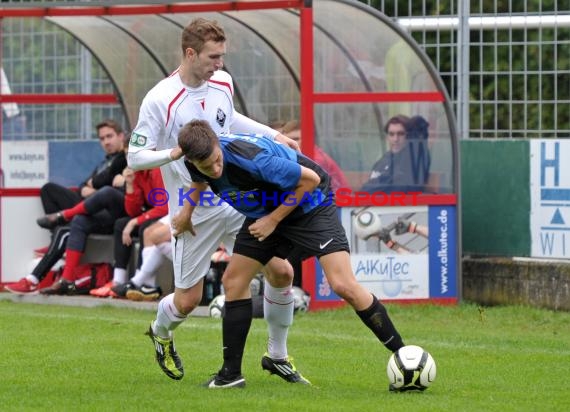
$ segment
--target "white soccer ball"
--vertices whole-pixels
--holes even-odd
[[[263,293],[263,284],[264,280],[263,279],[263,275],[258,274],[254,277],[250,283],[250,290],[252,297],[255,296],[259,295]]]
[[[224,307],[225,301],[225,294],[221,294],[213,298],[208,307],[210,317],[219,318],[221,318],[223,314]]]
[[[372,236],[377,235],[381,231],[382,227],[381,219],[379,215],[369,210],[364,211],[359,213],[355,218],[355,227],[354,231],[357,237],[363,240],[366,240]]]
[[[310,300],[311,299],[309,294],[301,288],[296,286],[292,286],[292,291],[294,298],[294,313],[302,312],[306,312],[309,310]]]
[[[399,391],[418,390],[422,391],[429,387],[435,379],[436,375],[436,365],[432,356],[420,346],[413,345],[409,345],[401,348],[392,354],[388,362],[387,371],[390,386],[390,390]]]

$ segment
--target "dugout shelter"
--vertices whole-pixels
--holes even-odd
[[[349,236],[353,253],[353,267],[358,278],[383,300],[456,302],[460,297],[459,175],[458,142],[453,112],[443,84],[432,64],[409,35],[383,14],[356,1],[346,0],[293,1],[275,0],[146,3],[142,0],[137,4],[121,5],[114,2],[64,3],[9,5],[0,10],[3,44],[0,62],[11,85],[9,93],[3,87],[0,97],[3,108],[13,105],[32,119],[26,133],[16,136],[11,129],[0,128],[2,183],[0,190],[1,233],[0,282],[14,281],[25,275],[34,247],[43,246],[48,240],[47,234],[35,226],[35,218],[42,214],[38,194],[42,183],[53,181],[72,186],[89,173],[91,165],[98,160],[93,154],[98,142],[91,140],[91,149],[85,151],[86,136],[55,139],[41,137],[42,126],[47,129],[50,115],[98,105],[109,105],[129,129],[136,124],[139,104],[146,93],[156,82],[176,69],[180,60],[179,39],[182,27],[195,17],[201,16],[219,21],[229,37],[225,68],[234,78],[236,108],[246,115],[267,124],[297,119],[301,122],[303,152],[313,157],[316,144],[341,167],[348,179],[350,194],[356,201],[341,207],[341,218]],[[11,22],[20,19],[41,19],[55,30],[61,30],[84,47],[107,77],[110,87],[89,87],[87,92],[71,93],[54,86],[55,92],[31,92],[24,82],[18,83],[17,64],[18,50],[6,47]],[[385,122],[395,114],[423,117],[429,125],[426,145],[430,154],[428,183],[421,195],[405,196],[396,202],[360,197],[356,193],[368,176],[373,163],[386,152]],[[372,212],[411,253],[396,253],[377,238],[362,240],[356,234],[357,217],[366,212]],[[304,264],[304,287],[311,293],[313,308],[341,305],[314,260]],[[394,233],[395,224],[406,219],[429,228],[427,237]],[[9,121],[4,113],[3,122]]]

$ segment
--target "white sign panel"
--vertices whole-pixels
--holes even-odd
[[[425,205],[418,207],[380,207],[342,208],[341,219],[347,231],[351,248],[352,269],[358,281],[380,299],[426,299],[430,297],[429,280],[428,232],[428,209]],[[408,232],[408,228],[411,223],[416,229],[413,234]],[[387,244],[394,243],[390,249]]]
[[[48,145],[47,141],[2,141],[1,154],[2,152],[1,166],[3,174],[4,183],[4,187],[9,188],[36,188],[40,187],[48,181],[49,172],[48,155]]]
[[[429,263],[427,254],[393,255],[382,255],[378,254],[364,255],[359,254],[352,257],[352,268],[358,281],[372,293],[382,299],[429,299],[429,279],[428,275]]]
[[[428,206],[383,207],[342,207],[340,213],[342,223],[346,231],[350,245],[352,270],[358,282],[382,300],[438,300],[457,299],[457,241],[456,214],[454,205],[434,205]],[[315,275],[315,302],[338,301],[341,299],[333,292],[317,260]]]
[[[530,148],[531,162],[530,166],[531,204],[531,216],[530,221],[532,243],[530,256],[544,258],[570,258],[570,140],[532,140]]]

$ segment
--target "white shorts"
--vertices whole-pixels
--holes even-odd
[[[228,207],[223,209],[213,218],[195,224],[196,237],[186,232],[173,239],[173,249],[174,283],[176,288],[186,289],[190,288],[200,281],[209,271],[212,255],[223,241],[228,253],[232,251],[236,236],[241,227],[245,217],[232,208]]]

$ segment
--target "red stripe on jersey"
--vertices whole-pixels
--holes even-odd
[[[174,104],[185,91],[187,89],[183,88],[171,102],[169,103],[168,108],[166,122],[165,126],[167,126],[169,121],[171,108]]]
[[[231,88],[230,84],[226,82],[224,82],[213,80],[207,80],[210,82],[221,85],[227,87],[230,91],[230,92],[233,97],[233,90]]]

